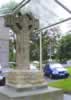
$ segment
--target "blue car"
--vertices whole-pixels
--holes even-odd
[[[55,79],[60,78],[66,78],[70,75],[69,74],[66,68],[64,68],[61,64],[57,63],[53,63],[55,64],[46,64],[43,69],[44,73],[44,75],[49,77],[52,78],[57,78]]]

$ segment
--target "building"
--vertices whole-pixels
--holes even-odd
[[[5,67],[6,66],[8,66],[9,52],[9,28],[5,27],[4,22],[4,18],[2,17],[0,17],[0,64]]]

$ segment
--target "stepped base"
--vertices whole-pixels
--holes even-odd
[[[16,89],[23,89],[28,88],[32,88],[36,87],[37,88],[47,86],[47,83],[44,78],[43,74],[44,73],[40,71],[34,72],[27,70],[29,71],[24,70],[26,71],[20,70],[14,70],[11,72],[9,72],[7,79],[7,86],[12,87]]]
[[[41,88],[37,90],[36,88],[36,90],[22,91],[17,91],[14,89],[6,87],[0,87],[0,99],[3,100],[64,100],[64,98],[63,91],[59,89],[55,88],[47,87],[49,88],[42,88],[44,89]]]

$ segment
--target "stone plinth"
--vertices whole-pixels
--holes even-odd
[[[38,87],[42,87],[47,85],[47,83],[44,78],[43,76],[43,72],[39,71],[33,72],[29,70],[20,70],[16,69],[18,70],[14,70],[11,72],[9,72],[7,79],[7,85],[13,87],[17,89],[21,89],[22,87],[22,89],[27,88]]]
[[[63,94],[62,90],[56,88],[52,88],[50,87],[42,89],[43,88],[37,89],[34,90],[34,89],[27,91],[17,91],[13,89],[6,87],[1,87],[0,90],[0,100],[64,100],[63,95]]]

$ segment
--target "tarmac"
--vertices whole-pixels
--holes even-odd
[[[71,95],[65,94],[64,95],[64,100],[71,100]]]

